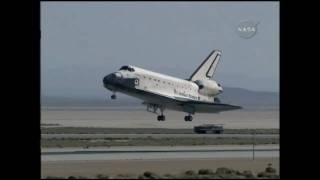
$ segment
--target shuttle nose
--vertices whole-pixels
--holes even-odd
[[[108,84],[110,78],[109,75],[105,76],[103,79],[103,83],[104,85]]]
[[[103,78],[103,83],[104,85],[111,84],[115,83],[116,81],[122,78],[122,74],[118,72],[114,73],[112,73],[108,75]]]

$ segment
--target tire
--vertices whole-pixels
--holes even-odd
[[[159,116],[157,116],[157,120],[160,121],[165,121],[165,116],[161,115]]]

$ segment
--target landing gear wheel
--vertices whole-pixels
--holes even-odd
[[[112,96],[111,94],[111,99],[116,99],[116,95],[114,93]]]
[[[192,121],[193,119],[194,118],[190,115],[186,116],[184,118],[185,121]]]
[[[165,121],[165,116],[163,115],[159,115],[161,116],[157,116],[157,120],[160,121]]]

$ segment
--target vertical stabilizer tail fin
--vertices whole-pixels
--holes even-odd
[[[221,51],[217,50],[213,50],[209,55],[196,70],[191,76],[189,79],[190,81],[194,81],[199,80],[209,79],[213,76],[221,56]]]

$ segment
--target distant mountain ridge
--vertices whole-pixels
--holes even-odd
[[[223,89],[225,90],[222,94],[218,95],[218,98],[224,103],[229,103],[236,104],[242,106],[279,106],[279,93],[275,92],[254,91],[241,88],[236,88],[227,87]]]
[[[250,107],[255,106],[261,107],[262,106],[279,106],[279,93],[275,92],[269,92],[246,90],[248,89],[229,87],[225,87],[223,93],[218,96],[222,104],[223,103],[228,103],[237,105]],[[120,97],[115,100],[111,100],[110,97],[92,97],[94,98],[86,97],[77,98],[75,97],[68,97],[46,96],[41,96],[41,105],[44,106],[140,106],[142,101],[141,100],[126,96],[127,97]]]

